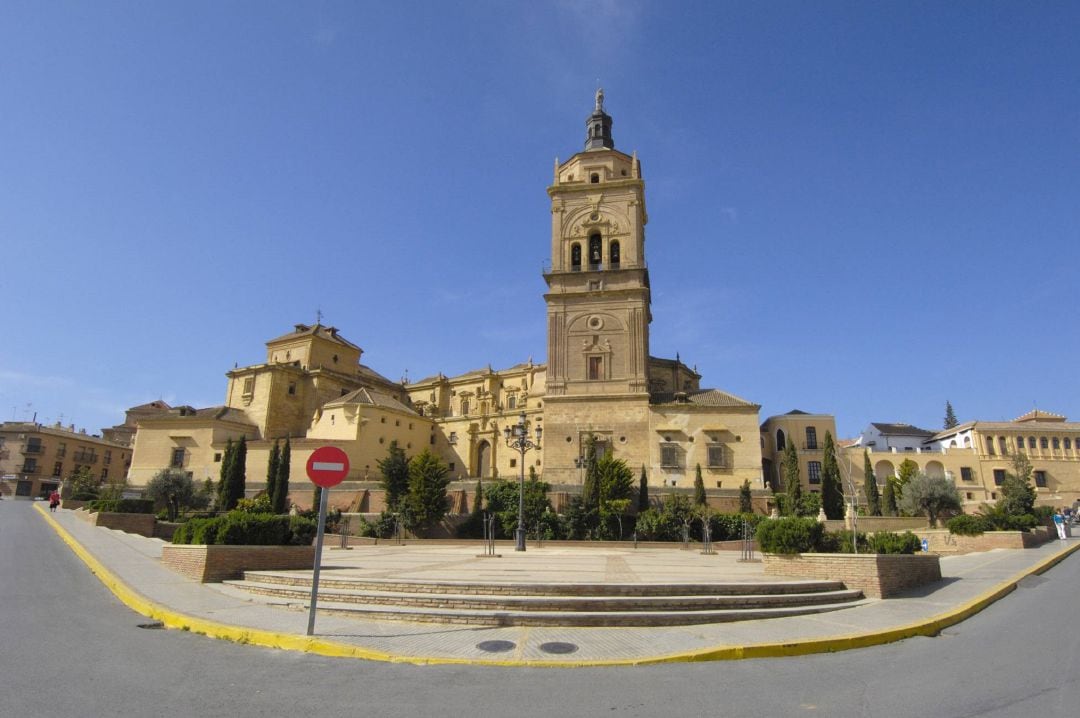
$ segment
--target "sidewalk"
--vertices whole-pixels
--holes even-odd
[[[219,584],[201,584],[166,569],[160,563],[162,541],[94,527],[65,510],[50,513],[36,508],[99,578],[129,607],[166,625],[239,642],[336,656],[400,662],[546,666],[619,665],[800,655],[881,644],[916,635],[931,635],[964,619],[1010,592],[1022,577],[1044,571],[1080,547],[1080,539],[1050,542],[1036,549],[995,551],[941,558],[943,582],[898,598],[868,601],[855,607],[816,615],[693,626],[633,628],[483,627],[365,620],[321,614],[316,617],[315,636],[306,636],[307,612],[274,605],[273,599],[254,596]],[[728,580],[742,582],[766,580],[760,564],[737,564],[738,552],[705,557],[696,552],[665,549],[624,549],[530,548],[524,555],[504,550],[502,559],[476,560],[474,547],[382,546],[343,551],[324,548],[323,566],[359,575],[406,576],[433,579],[469,577],[521,581],[639,581],[643,582]]]

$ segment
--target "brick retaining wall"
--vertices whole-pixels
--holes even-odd
[[[1030,531],[990,531],[977,536],[955,535],[946,530],[937,530],[925,529],[916,532],[920,539],[927,539],[930,552],[949,554],[962,554],[986,551],[994,549],[1020,549],[1036,547],[1048,541],[1057,534],[1045,527],[1038,527]]]
[[[314,546],[242,546],[220,545],[165,545],[162,554],[162,561],[165,566],[187,577],[205,583],[241,578],[244,570],[276,570],[309,569],[314,566]]]
[[[147,537],[153,537],[156,518],[153,514],[119,513],[108,512],[89,513],[89,520],[93,525],[140,535]]]
[[[938,555],[846,554],[818,554],[808,553],[792,555],[765,554],[763,558],[766,575],[776,575],[801,578],[842,581],[848,589],[860,589],[867,597],[887,598],[912,588],[941,580],[940,562]]]

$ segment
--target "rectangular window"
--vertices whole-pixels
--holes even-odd
[[[507,405],[508,409],[512,410],[516,408],[516,395],[510,395],[507,401]]]
[[[111,450],[104,450],[103,457],[103,464],[108,466],[111,462]]]
[[[36,459],[32,458],[24,459],[23,470],[24,473],[36,473],[38,469],[37,468],[37,463]]]
[[[995,449],[993,437],[987,437],[985,440],[985,444],[989,455],[995,455]]]
[[[999,444],[1000,452],[1003,456],[1009,454],[1007,444],[1006,437],[1002,436],[999,439]]]
[[[1006,473],[1004,469],[994,469],[993,472],[994,484],[997,486],[1001,486],[1004,481]]]
[[[245,377],[243,385],[242,396],[249,397],[253,395],[255,380],[255,376]]]
[[[818,449],[816,429],[815,427],[807,427],[805,431],[806,435],[806,449]]]
[[[185,451],[183,447],[177,447],[172,450],[170,467],[181,467],[184,465]]]
[[[293,396],[296,394],[296,389],[297,387],[296,382],[290,382],[288,385],[288,389],[287,391],[288,395]]]
[[[708,445],[708,466],[711,468],[728,468],[728,464],[726,460],[726,456],[725,445]]]
[[[678,445],[669,443],[667,444],[661,444],[661,466],[664,468],[679,468]]]
[[[54,477],[60,477],[62,474],[62,462],[58,461],[54,463],[54,467],[52,475]]]
[[[974,481],[973,472],[972,467],[961,467],[961,479],[964,481]]]
[[[58,444],[56,451],[56,458],[63,458],[66,454],[66,443],[62,442]]]
[[[454,462],[450,462],[448,466],[449,471],[455,471],[456,467],[456,463]]]
[[[213,461],[216,463],[220,463],[222,459],[222,454],[219,452],[215,452],[213,457]]]
[[[1041,488],[1047,488],[1047,478],[1046,471],[1040,470],[1034,471],[1035,486]]]
[[[455,431],[451,431],[449,434],[448,442],[451,444],[456,444],[457,442],[457,435]]]
[[[603,357],[597,356],[590,356],[588,359],[588,380],[598,380],[602,379],[603,369]]]
[[[512,458],[511,457],[509,464],[511,468],[512,468],[516,467],[517,461],[516,459]]]
[[[966,492],[965,495],[967,500],[972,500],[973,498],[973,493],[971,492]]]
[[[108,468],[103,468],[101,474],[101,480],[103,481],[107,480],[108,476]]]
[[[35,454],[42,453],[43,449],[40,438],[29,438],[22,453],[26,454]]]
[[[821,482],[821,462],[815,461],[808,461],[808,471],[809,483],[813,485],[820,484]]]

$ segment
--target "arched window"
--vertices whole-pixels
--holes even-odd
[[[601,268],[602,256],[602,239],[600,234],[598,233],[589,236],[589,261],[590,269],[595,270]]]
[[[778,430],[776,436],[776,440],[777,450],[780,451],[784,450],[786,446],[785,437],[783,430]]]
[[[1020,436],[1016,438],[1017,445],[1017,449],[1023,449],[1025,448],[1024,437]]]
[[[609,246],[609,262],[612,268],[618,268],[620,261],[620,245],[617,240],[611,242]]]
[[[574,242],[571,247],[571,267],[572,271],[580,271],[582,262],[581,251],[581,244]]]

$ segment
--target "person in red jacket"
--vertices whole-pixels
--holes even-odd
[[[50,509],[53,513],[60,504],[60,497],[59,493],[54,489],[49,496],[49,501]]]

